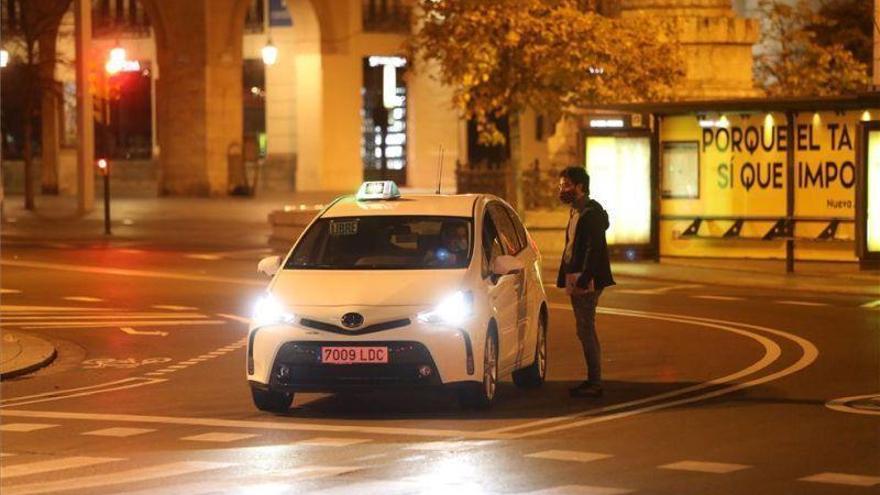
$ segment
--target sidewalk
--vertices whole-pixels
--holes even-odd
[[[12,331],[3,331],[0,343],[0,379],[7,379],[28,373],[51,363],[56,358],[56,350],[53,344],[41,338]]]

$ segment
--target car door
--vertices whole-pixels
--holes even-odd
[[[512,320],[512,324],[509,330],[507,351],[504,357],[505,364],[513,368],[517,367],[522,358],[522,352],[525,336],[527,317],[527,305],[525,299],[525,283],[524,270],[504,276],[505,283],[510,285],[513,300],[509,302]],[[495,226],[505,254],[516,258],[525,263],[524,256],[524,245],[520,240],[512,221],[504,205],[499,202],[492,202],[488,207],[491,218]]]
[[[483,274],[489,301],[493,309],[497,326],[499,340],[498,345],[499,369],[502,374],[509,372],[513,365],[518,345],[517,336],[516,315],[517,311],[518,289],[516,277],[512,275],[497,277],[493,275],[491,269],[494,259],[506,253],[502,242],[488,209],[483,216],[482,240],[483,256]]]
[[[535,331],[539,305],[538,292],[542,290],[540,274],[537,264],[537,253],[531,248],[527,233],[518,216],[508,205],[502,205],[504,210],[510,218],[513,227],[519,244],[519,250],[516,257],[523,263],[524,269],[521,275],[521,281],[520,302],[517,313],[517,323],[520,348],[517,368],[531,361],[534,352],[536,335]]]

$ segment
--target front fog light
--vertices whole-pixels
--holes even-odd
[[[291,323],[294,319],[294,315],[285,311],[281,303],[270,294],[267,294],[259,299],[256,303],[252,319],[256,325],[265,325],[283,323]]]
[[[471,292],[459,291],[444,299],[431,311],[421,313],[417,316],[420,321],[439,324],[460,325],[466,321],[472,314],[473,308],[473,297]]]

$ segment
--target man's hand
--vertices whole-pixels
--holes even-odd
[[[577,287],[577,282],[581,275],[581,273],[572,273],[570,274],[566,274],[565,279],[566,280],[565,289],[567,295],[583,295],[595,291],[594,281],[592,278],[586,288]]]

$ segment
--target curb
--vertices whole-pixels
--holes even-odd
[[[0,379],[7,379],[17,377],[29,373],[46,366],[54,361],[57,356],[57,351],[54,345],[42,338],[21,334],[16,332],[6,331],[3,337],[3,343],[10,335],[18,344],[22,350],[21,354],[25,355],[25,358],[17,357],[10,360],[13,364],[9,365],[9,369],[0,370]],[[0,345],[6,345],[1,342]],[[8,365],[4,365],[4,369]]]

